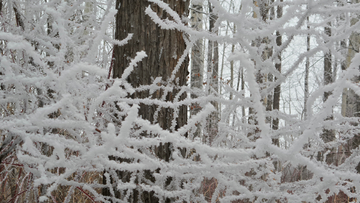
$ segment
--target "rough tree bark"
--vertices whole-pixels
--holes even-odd
[[[116,17],[116,23],[115,38],[120,40],[126,38],[129,33],[133,33],[133,37],[125,46],[114,46],[114,59],[113,78],[119,78],[129,64],[131,59],[135,57],[136,53],[142,50],[146,52],[147,57],[141,61],[128,78],[128,82],[135,87],[152,84],[152,80],[160,76],[165,83],[167,81],[176,87],[186,85],[188,58],[181,66],[177,73],[174,81],[168,81],[174,69],[186,46],[183,38],[183,34],[176,30],[163,30],[151,20],[151,18],[145,14],[145,9],[150,6],[152,10],[156,12],[163,19],[167,18],[171,19],[168,14],[156,5],[145,0],[116,0],[116,7],[118,11]],[[152,123],[156,123],[163,128],[171,131],[172,121],[174,118],[174,110],[170,108],[161,108],[157,113],[158,105],[147,105],[140,103],[139,114],[142,118],[148,120]],[[126,201],[133,202],[159,202],[159,200],[154,194],[154,192],[143,192],[134,190],[133,195]],[[189,0],[164,0],[170,7],[181,16],[188,16]],[[163,143],[154,150],[159,158],[169,162],[171,156],[170,143]],[[162,99],[164,91],[157,91],[151,95],[146,91],[137,91],[129,97],[134,98],[145,98]],[[187,120],[187,106],[181,106],[176,119],[177,123],[175,130],[185,124]],[[126,171],[119,171],[117,176],[125,182],[130,181]],[[166,96],[166,101],[172,101],[178,92],[175,88],[172,92],[168,92]],[[145,172],[147,180],[154,181],[153,172]],[[184,99],[187,94],[183,94],[180,99]],[[123,159],[119,161],[131,161]],[[148,133],[143,136],[150,136]],[[104,191],[105,195],[109,191]],[[166,202],[171,201],[166,198]]]

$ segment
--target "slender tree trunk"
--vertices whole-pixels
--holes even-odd
[[[274,91],[273,110],[279,110],[280,106],[280,100],[281,90],[281,86],[279,85],[275,87]],[[281,54],[280,52],[278,56],[278,61],[275,65],[276,70],[280,72],[278,73],[281,73],[282,63],[282,59]],[[282,44],[282,37],[279,31],[276,31],[276,44],[279,48]],[[277,6],[277,19],[281,19],[283,14],[283,9],[281,5],[279,6]],[[276,130],[279,128],[279,117],[278,119],[277,117],[273,119],[273,123],[272,127],[275,131]],[[279,140],[280,139],[276,138],[272,140],[273,144],[277,145],[278,146],[280,145]],[[280,3],[284,2],[282,1],[284,0],[280,0]],[[275,82],[277,80],[276,76],[275,78]]]
[[[347,116],[347,88],[344,88],[342,93],[342,97],[341,112],[342,116]],[[343,60],[341,63],[341,67],[342,71],[345,71],[347,68],[347,60]],[[345,40],[342,40],[340,44],[341,48],[342,49],[346,49],[347,45]],[[347,53],[344,53],[344,57],[346,54]]]
[[[336,166],[342,164],[342,161],[345,154],[345,144],[343,144],[338,147],[337,160],[336,159],[337,163]],[[346,108],[347,88],[344,88],[342,94],[341,113],[341,114],[344,118],[346,113]],[[345,40],[341,40],[340,45],[340,47],[339,47],[341,51],[340,52],[342,56],[346,56],[346,40],[344,39]],[[340,66],[342,71],[345,71],[347,67],[346,66],[346,60],[343,60],[343,58],[340,62]],[[345,16],[344,14],[339,17],[340,20],[344,20]],[[338,2],[338,6],[343,6],[343,3],[339,1]]]
[[[218,52],[218,42],[209,40],[208,49],[208,83],[209,91],[208,93],[210,94],[212,89],[217,94],[219,90],[218,85],[219,87],[218,80],[218,63],[219,59]],[[207,135],[205,139],[209,144],[211,144],[218,133],[218,129],[219,113],[218,104],[215,100],[211,102],[214,107],[215,107],[216,111],[211,113],[207,120]],[[212,6],[210,2],[208,2],[209,8],[210,17],[209,18],[209,32],[213,32],[217,33],[214,26],[217,19],[217,17],[213,12]]]
[[[152,21],[150,17],[145,14],[145,9],[150,6],[162,19],[169,18],[168,14],[153,3],[150,3],[146,0],[116,0],[116,7],[118,11],[116,17],[116,25],[115,38],[120,40],[125,38],[129,33],[133,33],[133,37],[125,46],[114,46],[114,60],[113,78],[119,78],[129,64],[131,59],[135,57],[136,53],[143,50],[148,56],[140,62],[128,78],[128,82],[135,87],[152,84],[152,78],[161,77],[164,82],[166,81],[177,87],[186,85],[188,60],[182,64],[176,75],[174,81],[168,81],[175,67],[185,48],[185,44],[182,33],[176,30],[166,30],[162,29]],[[187,107],[184,105],[180,107],[177,118],[174,118],[174,110],[171,108],[161,108],[158,111],[158,105],[148,105],[141,103],[138,111],[140,116],[154,124],[156,123],[164,129],[172,131],[172,120],[176,119],[177,124],[175,130],[185,124],[187,120]],[[131,98],[145,98],[150,97],[156,99],[161,99],[164,95],[167,101],[173,101],[175,97],[178,93],[178,89],[174,88],[172,92],[157,91],[151,95],[148,91],[138,91],[131,95]],[[136,202],[157,202],[162,201],[155,196],[153,191],[147,192],[135,189],[129,199],[123,201]],[[187,15],[189,3],[189,0],[184,1],[174,0],[164,0],[170,7],[181,16]],[[171,156],[170,143],[162,143],[160,146],[156,147],[155,152],[158,157],[168,162]],[[129,172],[123,171],[118,171],[118,178],[125,182],[129,182]],[[154,182],[153,171],[145,171],[145,179]],[[185,99],[186,94],[181,94],[180,100]],[[167,178],[166,184],[171,183],[171,179]],[[120,161],[131,161],[122,158]],[[142,182],[139,176],[137,182]],[[145,137],[150,135],[144,132]],[[105,194],[109,195],[108,191],[104,191]],[[165,203],[172,200],[166,199]],[[121,195],[118,192],[117,196]]]
[[[234,61],[230,61],[230,86],[233,90],[234,86]],[[233,115],[232,124],[231,126],[233,126],[235,122],[235,115],[237,112],[235,111]],[[231,51],[233,54],[235,50],[235,44],[232,44]],[[234,93],[230,92],[229,100],[232,100],[233,98],[233,94]],[[230,125],[230,120],[229,123]],[[237,90],[238,92],[238,89]]]
[[[274,90],[272,104],[272,110],[279,110],[280,106],[280,100],[281,86],[279,85],[274,88]],[[281,53],[282,52],[280,52],[277,57],[277,62],[275,63],[275,67],[278,72],[281,73],[282,60]],[[278,130],[279,128],[279,118],[275,116],[272,120],[272,129],[274,130]],[[279,31],[276,31],[276,46],[279,47],[282,45],[282,37]],[[277,6],[276,15],[277,13],[276,18],[281,19],[283,12],[281,4],[280,6]],[[281,164],[280,161],[274,161],[273,163],[276,171],[277,171],[281,168]],[[280,145],[279,138],[273,138],[271,143],[279,147]],[[275,76],[274,81],[278,80]],[[280,0],[280,3],[284,1]],[[271,16],[274,16],[274,14],[271,14]],[[273,6],[272,10],[275,9]],[[271,11],[271,13],[275,12]],[[271,79],[273,78],[269,78],[269,80]],[[274,1],[271,2],[274,3]]]
[[[202,92],[203,80],[204,59],[203,46],[203,39],[198,39],[192,48],[191,57],[191,88],[196,92]],[[192,4],[191,17],[191,27],[197,30],[202,30],[203,23],[202,25],[203,16],[202,18],[203,7],[201,2],[197,2]],[[192,103],[190,108],[190,112],[191,116],[196,115],[201,109],[199,103]],[[196,132],[194,133],[194,137],[201,137],[201,127],[199,122],[197,126]],[[192,93],[191,96],[193,99],[198,97],[196,93]]]
[[[239,76],[241,78],[238,80],[241,80],[241,90],[243,93],[244,95],[245,88],[244,73],[244,69],[245,68],[241,67],[239,69],[241,72]],[[245,118],[246,113],[245,106],[242,106],[242,117]]]
[[[267,96],[265,104],[266,106],[266,111],[272,111],[273,109],[273,100],[274,96],[273,92],[270,92]],[[273,55],[273,47],[269,47],[267,44],[266,53],[264,57],[264,60],[266,60]],[[272,20],[274,20],[275,16],[275,10],[274,6],[271,6],[270,11],[269,19]],[[272,73],[268,73],[266,78],[269,83],[272,83],[274,80],[273,74]],[[272,118],[269,116],[266,117],[266,122],[270,124],[271,127],[272,125]],[[269,44],[271,42],[267,39],[265,43]],[[271,0],[271,5],[273,5],[274,1],[275,0]]]
[[[307,118],[307,102],[309,95],[309,75],[310,63],[310,59],[307,55],[306,59],[305,70],[304,88],[304,120],[308,119]],[[307,52],[311,51],[310,50],[310,34],[308,34],[306,40],[307,48]],[[309,17],[307,17],[307,23],[309,23]],[[310,30],[310,26],[308,24],[307,29]]]
[[[221,65],[220,78],[220,82],[225,82],[223,79],[223,75],[225,63],[226,47],[226,43],[223,44],[223,45]],[[233,61],[230,61],[230,75],[231,73],[230,80],[230,87],[233,88],[233,83],[234,77],[233,73],[234,63]],[[228,12],[230,13],[232,8],[233,10],[235,10],[235,8],[233,0],[231,0],[229,3],[229,8]],[[228,36],[228,32],[230,27],[230,23],[228,22],[226,27],[225,36]],[[230,114],[228,118],[226,118],[226,122],[230,125]],[[233,94],[234,93],[230,92],[229,100],[232,100],[233,96]],[[232,44],[232,53],[233,53],[235,48],[235,44]],[[222,95],[222,88],[219,89],[219,94]],[[237,32],[236,31],[235,24],[234,26],[233,33]],[[221,102],[219,105],[219,109],[221,110]],[[220,113],[219,117],[221,117],[221,111],[218,113]],[[235,117],[236,111],[236,110],[235,110],[234,115]]]
[[[253,1],[254,5],[259,8],[259,13],[253,12],[253,18],[261,18],[262,21],[266,22],[267,18],[267,6],[264,1]],[[256,73],[256,81],[259,85],[261,89],[261,84],[263,84],[264,77],[262,73],[260,68],[258,68],[255,60],[253,60]],[[253,126],[257,125],[258,121],[255,119],[254,112],[255,112],[253,107],[249,107],[249,114],[248,123]],[[261,39],[259,36],[257,39],[253,40],[251,45],[255,47],[260,47],[261,44],[265,42],[266,44],[267,40],[268,39]],[[256,127],[248,133],[248,136],[251,136],[259,131],[257,127]],[[262,53],[262,59],[266,58],[266,51],[265,49]],[[263,98],[263,104],[266,106],[267,101],[267,97]]]
[[[333,82],[332,73],[332,60],[331,51],[329,51],[324,54],[324,85],[327,85],[332,83]],[[325,27],[325,33],[327,36],[331,36],[331,31],[330,27]],[[324,95],[323,101],[325,102],[331,94],[331,92],[325,92]]]
[[[333,80],[332,65],[332,57],[331,52],[329,49],[324,55],[324,85],[332,84]],[[321,137],[325,143],[330,142],[335,140],[335,134],[334,130],[324,129],[322,134]],[[330,149],[331,151],[327,156],[325,161],[329,164],[333,163],[334,151],[336,149]],[[330,27],[326,27],[324,28],[326,36],[331,36],[331,29]],[[323,101],[326,102],[328,98],[331,94],[331,92],[325,92],[324,94]],[[322,161],[324,159],[323,154],[325,152],[319,152],[318,156],[318,160]],[[325,119],[328,120],[333,120],[333,116],[332,115]],[[329,26],[331,25],[329,22]]]

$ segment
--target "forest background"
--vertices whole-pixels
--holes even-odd
[[[360,133],[359,129],[360,93],[359,83],[360,77],[360,5],[359,0],[163,0],[0,0],[0,137],[0,202],[276,202],[356,202],[360,197]]]

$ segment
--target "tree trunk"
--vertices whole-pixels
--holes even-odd
[[[272,111],[274,106],[273,107],[274,101],[274,94],[272,91],[267,95],[266,102],[266,111]],[[273,53],[273,48],[267,46],[264,60],[265,60],[271,57]],[[271,6],[270,11],[269,19],[272,21],[275,17],[275,7],[273,6]],[[267,79],[269,83],[273,83],[274,81],[274,77],[272,73],[268,73],[267,75]],[[266,122],[270,124],[271,127],[272,125],[272,117],[268,116],[266,118]],[[274,0],[271,0],[271,5],[273,5],[274,4]],[[267,41],[268,45],[270,41],[268,39]]]
[[[198,39],[192,48],[191,59],[191,88],[195,91],[200,91],[202,90],[204,62],[203,45],[203,39]],[[203,8],[201,2],[196,2],[198,3],[193,3],[192,7],[191,16],[191,27],[197,30],[202,30],[202,21],[203,19],[202,14]],[[192,103],[190,108],[190,112],[191,116],[197,114],[201,109],[199,103]],[[196,130],[193,136],[196,137],[201,137],[201,126],[198,122]],[[193,99],[198,97],[196,93],[192,93],[191,96]]]
[[[309,97],[309,75],[310,63],[310,59],[308,56],[306,58],[305,69],[304,90],[304,110],[303,114],[304,116],[304,120],[308,119],[307,118],[307,101]],[[307,48],[307,52],[311,51],[310,50],[310,34],[308,34],[306,40]],[[307,17],[307,23],[309,24],[309,17]],[[307,29],[310,30],[310,27],[308,24]]]
[[[279,85],[275,87],[274,91],[273,106],[273,110],[279,110],[280,106],[280,102],[281,86]],[[278,62],[275,65],[276,70],[280,72],[278,73],[281,73],[282,64],[282,60],[281,53],[279,53],[277,57],[278,58]],[[276,34],[276,43],[277,47],[280,47],[282,44],[282,37],[279,31],[277,31]],[[277,117],[273,119],[272,128],[274,130],[278,130],[279,126],[279,117],[278,119]],[[282,18],[283,10],[282,6],[277,6],[277,19],[281,19]],[[279,139],[277,138],[273,138],[272,141],[272,143],[278,146],[280,146]],[[276,76],[275,78],[275,82],[277,80]],[[280,2],[283,2],[283,0],[280,0]]]
[[[234,60],[230,61],[230,86],[233,90],[234,86],[234,61],[232,61]],[[235,112],[233,114],[232,125],[230,122],[230,118],[229,120],[229,124],[230,126],[234,126],[235,125],[235,121],[236,115],[237,113],[235,108]],[[235,44],[232,44],[231,53],[234,53],[235,49]],[[230,94],[229,100],[233,100],[233,94],[231,91]],[[234,34],[235,32],[235,25],[234,27]],[[237,88],[237,91],[239,91],[239,88]]]
[[[129,64],[130,59],[134,58],[137,52],[144,50],[148,56],[141,61],[129,77],[128,80],[135,88],[141,85],[148,85],[152,84],[154,78],[161,77],[163,81],[167,81],[175,67],[180,57],[185,49],[185,44],[182,33],[178,31],[168,30],[163,30],[152,21],[149,16],[145,15],[144,10],[150,5],[153,10],[157,12],[160,17],[164,18],[168,17],[167,13],[152,3],[148,3],[147,0],[117,0],[116,5],[118,12],[116,16],[116,26],[115,39],[124,39],[129,33],[133,33],[132,39],[125,45],[120,47],[115,45],[114,50],[115,59],[114,64],[113,78],[121,77],[123,72]],[[154,118],[154,114],[158,106],[141,104],[139,111],[141,117],[154,123],[158,123],[163,129],[170,129],[171,126],[172,110],[167,108],[162,108],[157,118]],[[188,1],[168,0],[163,2],[170,4],[168,5],[181,16],[187,12],[188,8]],[[186,78],[188,73],[187,68],[188,59],[184,63],[176,74],[176,78],[172,83],[177,86],[182,86],[186,85]],[[183,126],[186,121],[186,106],[181,106],[180,114],[177,120],[177,128]],[[130,96],[133,98],[146,98],[150,96],[148,91],[140,91]],[[166,95],[167,101],[173,101],[174,97],[179,91],[175,90]],[[152,98],[161,98],[164,92],[157,92],[152,95]],[[184,93],[183,98],[186,96]]]
[[[360,117],[360,96],[353,91],[355,90],[349,89],[345,90],[344,89],[343,95],[342,112],[343,116],[350,117]],[[358,32],[353,32],[350,37],[349,40],[348,51],[346,59],[346,68],[347,68],[351,65],[351,61],[355,55],[355,54],[359,52],[360,48],[360,33]],[[352,150],[356,148],[360,145],[360,136],[359,134],[355,134],[353,138],[349,141],[348,142],[348,150]],[[359,21],[359,17],[355,16],[357,17],[352,18],[351,21],[351,25],[355,24]],[[355,83],[359,83],[360,81],[360,77],[358,76],[353,78],[352,82]],[[360,173],[360,162],[359,165],[356,167],[357,173]],[[352,4],[359,3],[359,0],[352,0]],[[354,125],[358,125],[358,123],[351,123]]]
[[[264,23],[268,20],[269,16],[269,6],[267,2],[265,1],[253,1],[254,5],[259,8],[259,13],[253,12],[253,18],[260,18]],[[267,37],[263,38],[259,37],[256,40],[252,41],[252,46],[256,46],[260,49],[261,45],[265,43],[265,48],[263,48],[262,53],[262,61],[264,61],[269,58],[272,54],[272,50],[273,49],[268,46],[269,42],[269,38]],[[268,79],[268,76],[262,72],[261,68],[258,65],[254,59],[254,65],[256,72],[256,81],[259,85],[261,90],[262,89],[264,88],[264,83],[266,83]],[[258,120],[254,117],[257,117],[253,115],[255,111],[253,107],[249,107],[249,114],[248,123],[255,126],[258,125]],[[264,105],[267,111],[271,110],[272,106],[272,104],[268,105],[268,96],[263,97],[265,98],[261,98]],[[259,129],[256,126],[254,130],[253,128],[253,132],[249,132],[247,136],[251,136],[257,133],[259,133]],[[266,118],[267,123],[271,123],[268,120],[272,118]],[[272,101],[272,97],[270,97],[271,99]]]
[[[208,78],[207,82],[208,82],[209,91],[208,93],[210,94],[212,89],[217,94],[219,90],[218,85],[219,87],[218,78],[218,64],[219,60],[218,51],[218,45],[217,41],[213,41],[209,40],[208,49]],[[214,107],[215,107],[216,111],[211,113],[207,120],[207,135],[205,139],[207,143],[211,144],[218,133],[218,128],[219,114],[218,103],[214,101],[211,102]],[[208,2],[209,6],[209,11],[210,15],[209,20],[209,31],[212,32],[216,32],[215,29],[215,23],[217,19],[217,16],[213,13],[212,6],[210,2]]]
[[[332,65],[332,57],[331,52],[329,49],[324,55],[324,85],[332,84],[333,80]],[[334,130],[324,129],[322,134],[321,137],[325,143],[335,140],[335,134]],[[333,163],[334,148],[330,150],[332,151],[327,155],[326,162],[329,164]],[[325,27],[324,29],[325,33],[327,36],[331,36],[331,28],[329,27]],[[323,101],[326,102],[328,98],[331,94],[331,92],[324,92],[324,94]],[[319,152],[318,160],[323,160],[323,152]],[[333,116],[332,115],[325,119],[328,120],[332,120]],[[330,22],[329,25],[331,25]]]
[[[141,61],[127,79],[130,84],[135,87],[152,84],[154,78],[161,77],[165,85],[172,85],[177,87],[186,85],[188,58],[181,66],[177,72],[173,81],[167,81],[171,76],[178,61],[185,49],[185,43],[182,33],[176,30],[164,30],[154,23],[149,16],[145,14],[145,9],[150,6],[151,9],[157,13],[160,18],[164,19],[169,18],[169,15],[155,4],[150,3],[146,0],[116,0],[116,7],[118,11],[116,17],[116,23],[115,38],[121,40],[127,37],[128,33],[133,33],[133,37],[125,46],[114,46],[114,59],[113,78],[119,78],[128,66],[131,59],[135,57],[136,53],[140,51],[146,51],[147,57]],[[187,107],[184,105],[180,107],[177,118],[174,118],[174,109],[170,108],[160,108],[158,111],[158,105],[148,105],[141,103],[138,111],[140,116],[154,124],[156,123],[164,129],[172,131],[184,125],[187,120]],[[148,90],[136,92],[129,97],[133,98],[146,98],[161,99],[164,95],[167,101],[173,101],[179,90],[174,88],[172,92],[157,91],[151,95]],[[134,202],[159,202],[160,200],[154,195],[154,191],[149,192],[145,192],[135,189],[130,197],[123,201]],[[164,0],[179,16],[187,16],[189,1],[169,0]],[[155,152],[158,157],[168,162],[171,156],[170,143],[163,143],[155,148]],[[123,171],[118,171],[118,178],[125,182],[129,182],[129,172]],[[153,171],[145,171],[145,178],[154,182]],[[176,119],[176,127],[172,128],[172,119]],[[186,95],[185,93],[180,96],[180,100],[185,99]],[[110,195],[108,191],[104,190],[105,195]],[[120,161],[131,161],[122,158]],[[150,136],[144,132],[143,136]],[[164,201],[168,202],[171,200],[167,199]],[[119,192],[116,196],[120,196]]]

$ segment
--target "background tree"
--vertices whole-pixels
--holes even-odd
[[[331,44],[329,44],[330,48],[324,54],[324,85],[328,85],[332,83],[334,79],[333,76],[333,69],[331,48]],[[324,129],[324,133],[321,136],[324,142],[327,143],[335,140],[335,131],[331,129]],[[326,162],[330,164],[334,162],[333,157],[334,157],[335,149],[329,149],[330,151],[330,155],[329,153],[326,159]],[[331,35],[331,22],[329,22],[327,27],[324,28],[325,34],[330,37]],[[331,92],[324,92],[324,96],[323,101],[325,102],[331,94]],[[322,161],[324,159],[323,155],[320,151],[318,159]],[[325,119],[329,120],[333,120],[333,115],[331,115]],[[327,41],[324,42],[327,43]]]
[[[192,48],[191,59],[191,87],[196,93],[191,93],[191,98],[197,98],[203,88],[204,57],[203,48],[203,39],[199,38],[201,39],[196,39],[196,41]],[[191,27],[199,31],[203,29],[203,2],[200,0],[198,1],[192,1],[191,12]],[[195,115],[201,110],[199,102],[191,104],[190,111],[191,115]],[[201,127],[199,123],[195,133],[194,132],[194,137],[201,137]]]
[[[281,89],[281,85],[279,85],[274,88],[273,110],[280,110],[280,101]],[[281,3],[283,3],[283,0],[279,0],[277,3],[281,4],[277,6],[276,13],[276,17],[277,19],[281,19],[283,14],[283,9]],[[281,73],[282,62],[282,58],[281,53],[282,52],[278,53],[277,60],[275,63],[275,67],[278,72]],[[276,34],[276,45],[277,47],[281,47],[282,43],[282,36],[281,34],[277,29]],[[278,130],[279,128],[279,119],[280,118],[277,117],[273,118],[272,128],[275,130]],[[278,138],[274,138],[273,141],[274,144],[278,146],[280,146],[280,143]],[[277,80],[276,76],[275,78],[275,82]]]
[[[219,92],[219,52],[218,45],[217,41],[208,40],[207,64],[207,88],[208,94],[212,95],[213,94],[217,95]],[[211,144],[216,137],[218,133],[219,109],[218,102],[212,100],[211,104],[215,106],[216,111],[211,113],[208,119],[207,124],[205,139],[205,143]],[[216,26],[215,28],[215,23],[218,17],[214,12],[212,3],[208,0],[209,14],[209,31],[214,33],[218,33]]]
[[[359,117],[360,107],[360,99],[359,94],[355,93],[356,90],[352,88],[349,88],[344,91],[342,102],[343,100],[343,110],[343,114],[347,117]],[[360,34],[354,30],[349,37],[348,48],[346,59],[346,69],[353,65],[352,60],[354,59],[355,55],[359,53],[360,47]],[[360,145],[360,136],[356,133],[352,135],[353,137],[347,144],[345,151],[349,151],[356,148]],[[359,21],[358,15],[351,15],[351,26],[357,25]],[[360,78],[359,76],[356,76],[350,79],[353,81],[351,82],[358,83]],[[356,166],[357,173],[360,173],[360,163]],[[360,2],[357,0],[352,0],[350,4],[357,4]],[[356,122],[352,125],[358,125]]]

